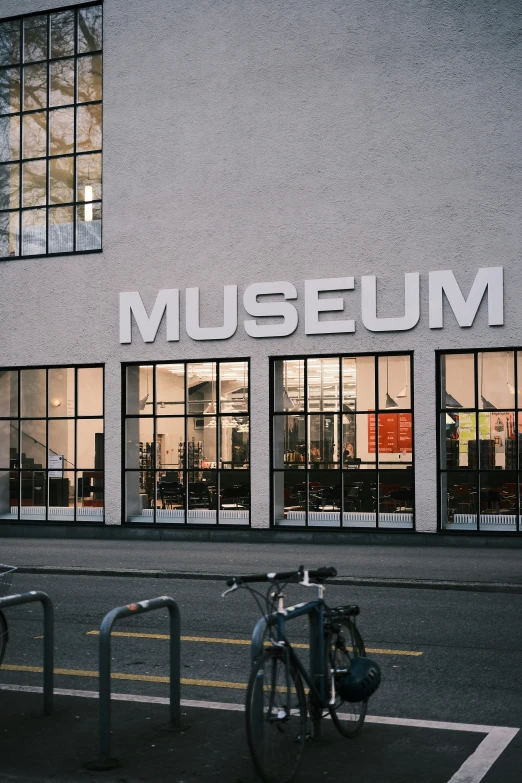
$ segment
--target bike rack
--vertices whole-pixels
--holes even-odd
[[[121,762],[110,757],[111,749],[111,636],[112,628],[116,620],[159,609],[167,608],[169,612],[170,632],[170,723],[177,728],[181,728],[180,686],[180,615],[177,603],[170,596],[161,596],[152,599],[130,604],[116,608],[106,614],[100,627],[99,644],[99,693],[100,751],[99,759],[86,765],[88,769],[98,771],[108,770],[121,766]]]
[[[321,660],[322,652],[317,643],[318,636],[317,631],[317,627],[319,623],[319,615],[316,611],[306,612],[306,603],[302,605],[304,611],[294,617],[288,618],[291,620],[296,619],[306,613],[309,619],[310,645],[309,651],[310,655],[310,669],[321,668],[318,664]],[[263,617],[257,622],[252,635],[251,652],[251,662],[253,666],[263,652],[266,628],[276,623],[277,612],[275,612],[267,617]],[[288,619],[284,617],[285,623]]]
[[[48,595],[41,591],[31,591],[26,593],[10,595],[0,598],[0,610],[13,606],[18,605],[35,602],[41,602],[44,614],[43,641],[44,648],[43,657],[43,682],[44,714],[51,715],[53,708],[53,682],[54,650],[54,611],[52,602]]]

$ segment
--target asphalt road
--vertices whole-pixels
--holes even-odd
[[[327,595],[330,604],[359,603],[362,609],[359,626],[366,643],[383,669],[383,684],[370,703],[371,716],[522,727],[522,595],[425,590],[331,586]],[[166,593],[172,595],[180,606],[183,636],[194,638],[182,642],[182,698],[227,703],[242,703],[249,670],[249,644],[235,644],[225,641],[206,642],[197,639],[248,640],[259,612],[251,597],[241,590],[222,600],[223,583],[210,581],[16,575],[13,579],[13,590],[43,589],[53,598],[56,614],[56,668],[65,672],[56,676],[56,687],[83,690],[96,690],[97,649],[98,637],[90,632],[97,630],[106,611],[116,606]],[[132,677],[113,683],[114,692],[167,696],[167,683],[150,678],[167,678],[168,641],[162,638],[126,636],[113,637],[113,672]],[[8,609],[10,639],[0,678],[0,683],[40,685],[40,673],[23,671],[23,667],[41,666],[42,644],[41,608],[37,605]],[[484,779],[484,783],[509,783],[519,781],[522,762],[522,743],[519,734]],[[167,614],[161,611],[122,621],[116,629],[120,634],[133,633],[164,635],[168,633]],[[310,597],[311,591],[296,587],[289,589],[289,602]],[[292,639],[306,642],[306,625],[298,621],[293,627]]]

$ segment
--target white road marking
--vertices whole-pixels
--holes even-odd
[[[519,731],[518,728],[503,727],[475,724],[471,724],[396,718],[380,716],[366,716],[366,723],[402,726],[427,729],[472,732],[486,735],[475,751],[452,777],[447,783],[479,783]],[[243,704],[180,699],[181,706],[199,708],[244,712]],[[117,701],[136,702],[151,704],[169,704],[169,699],[165,697],[146,696],[135,694],[112,693],[110,698]],[[54,693],[58,695],[98,699],[98,691],[90,691],[55,688]],[[42,687],[5,684],[0,684],[0,690],[19,692],[43,693]]]

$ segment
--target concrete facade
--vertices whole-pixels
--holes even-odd
[[[95,255],[9,260],[0,263],[2,303],[0,366],[105,363],[106,522],[112,525],[121,523],[121,362],[250,357],[252,526],[269,527],[269,357],[413,350],[415,438],[416,530],[436,532],[437,507],[435,350],[521,346],[521,267],[522,11],[514,0],[464,2],[440,0],[354,1],[211,0],[104,0],[103,252]],[[135,328],[131,345],[119,342],[119,292],[139,291],[149,312],[160,289],[200,287],[202,326],[215,326],[223,323],[223,285],[239,286],[239,328],[231,339],[220,341],[193,341],[185,332],[182,294],[180,342],[167,342],[164,319],[154,342],[145,344]],[[480,267],[504,268],[504,326],[489,326],[485,298],[471,327],[460,328],[450,307],[445,307],[443,329],[430,330],[428,322],[428,271],[452,269],[466,296]],[[242,291],[253,282],[287,280],[298,288],[299,327],[291,336],[270,340],[249,338],[243,327]],[[357,322],[354,334],[305,335],[302,285],[306,279],[354,276],[356,290],[345,293],[345,316]],[[380,317],[403,314],[405,272],[420,272],[421,312],[418,326],[403,332],[370,332],[361,323],[360,277],[378,275]],[[1,0],[1,17],[69,6],[56,0]]]

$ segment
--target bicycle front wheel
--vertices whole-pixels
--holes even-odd
[[[4,616],[0,610],[0,665],[1,665],[5,652],[7,641],[7,623]]]
[[[306,734],[306,701],[301,677],[290,662],[285,651],[280,649],[267,649],[252,670],[248,685],[246,703],[246,726],[248,743],[253,762],[258,773],[265,783],[291,783],[301,762]]]
[[[344,673],[350,669],[350,661],[354,656],[366,657],[364,643],[361,636],[354,623],[347,618],[340,618],[333,622],[327,638],[327,658],[336,685]],[[360,731],[365,720],[367,708],[367,701],[353,703],[344,701],[339,694],[336,687],[335,702],[329,706],[330,715],[337,730],[345,737],[352,737]]]

